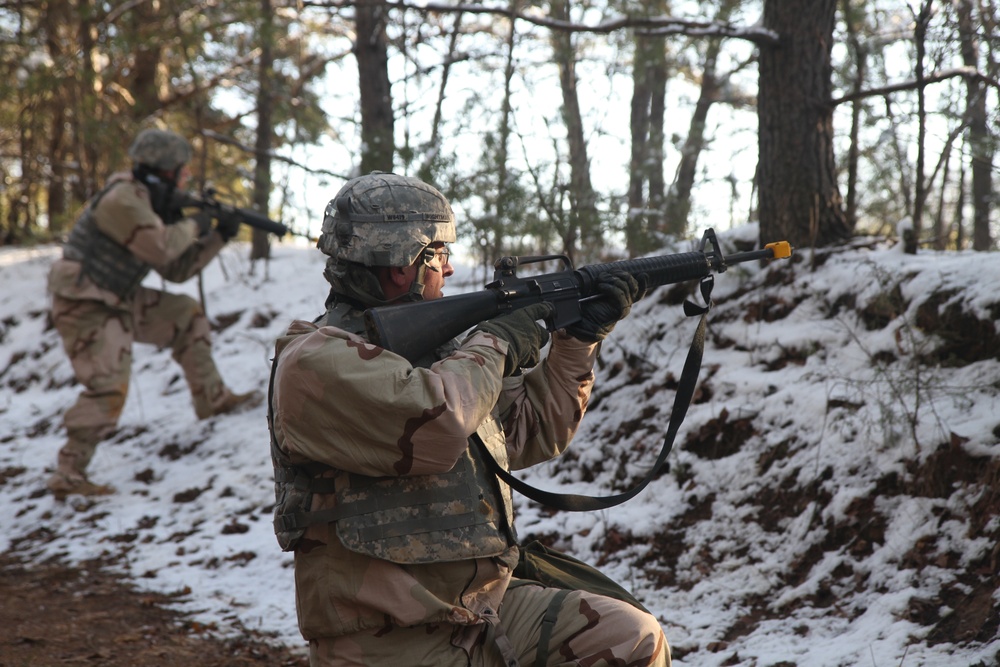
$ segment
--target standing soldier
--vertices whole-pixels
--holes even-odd
[[[362,311],[373,306],[441,298],[446,278],[453,274],[447,244],[456,238],[453,210],[441,192],[417,179],[377,172],[348,181],[326,209],[319,249],[329,256],[324,274],[332,286],[324,314],[314,322],[295,321],[276,345],[269,414],[276,488],[275,529],[281,548],[293,551],[299,628],[309,643],[311,667],[426,665],[445,667],[535,665],[668,665],[671,657],[661,626],[653,616],[625,602],[581,590],[567,591],[512,577],[519,553],[513,525],[511,489],[489,472],[483,456],[492,455],[503,467],[522,468],[559,456],[577,430],[591,391],[597,347],[642,291],[634,278],[602,275],[602,291],[611,301],[585,303],[582,323],[553,335],[544,361],[540,351],[550,336],[536,321],[547,316],[552,306],[544,302],[480,324],[468,337],[415,364],[366,340]],[[422,336],[420,319],[413,320],[413,336]]]
[[[172,357],[182,366],[199,420],[261,402],[261,392],[235,394],[226,387],[211,356],[210,325],[199,303],[188,296],[172,294],[139,285],[152,268],[172,282],[184,282],[203,268],[238,230],[239,222],[219,220],[213,229],[209,214],[186,217],[171,204],[175,189],[183,188],[189,176],[190,146],[185,139],[170,131],[151,129],[139,133],[129,150],[133,171],[113,174],[104,189],[91,200],[64,244],[63,257],[51,267],[48,285],[52,298],[52,316],[83,392],[63,417],[68,439],[59,452],[56,470],[47,485],[58,501],[70,494],[103,495],[113,492],[112,487],[90,483],[85,472],[99,442],[113,433],[123,409],[129,385],[132,341],[172,348]]]

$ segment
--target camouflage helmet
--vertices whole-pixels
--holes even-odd
[[[449,202],[438,190],[416,178],[381,172],[373,172],[347,182],[326,207],[321,234],[316,247],[340,264],[347,262],[372,267],[403,267],[412,264],[427,246],[436,242],[450,243],[456,241],[455,218]]]
[[[176,169],[189,162],[192,157],[192,149],[186,139],[168,130],[146,129],[138,134],[129,149],[128,155],[135,163],[144,165],[158,170],[169,171]]]

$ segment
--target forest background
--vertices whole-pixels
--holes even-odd
[[[796,248],[835,246],[857,233],[892,235],[904,219],[908,247],[994,249],[997,235],[996,153],[1000,111],[998,11],[995,0],[718,0],[714,2],[622,1],[475,3],[212,0],[0,0],[0,245],[58,240],[110,173],[127,165],[126,147],[141,127],[168,126],[193,140],[197,189],[212,185],[228,203],[263,211],[301,232],[314,235],[325,204],[346,178],[377,169],[418,176],[440,187],[460,212],[462,241],[485,267],[501,254],[565,253],[579,263],[650,252],[670,237],[694,236],[699,228],[759,221],[762,241],[788,239]],[[255,231],[252,258],[268,257],[268,237]]]
[[[224,604],[250,580],[280,586],[270,525],[270,464],[256,449],[231,447],[263,423],[255,415],[200,427],[176,419],[176,401],[129,400],[135,415],[105,455],[127,466],[111,515],[64,508],[54,532],[41,480],[59,435],[58,416],[76,390],[41,297],[44,271],[82,206],[127,159],[127,147],[140,128],[166,125],[192,139],[197,189],[212,184],[228,202],[267,214],[313,236],[325,205],[346,178],[376,169],[420,176],[443,189],[458,210],[462,244],[484,268],[502,254],[566,253],[578,263],[684,249],[704,227],[737,227],[741,251],[754,242],[786,239],[797,249],[792,261],[727,274],[717,290],[706,372],[662,494],[646,494],[640,515],[570,519],[531,508],[520,525],[633,583],[653,586],[669,613],[675,657],[696,664],[996,665],[1000,500],[996,254],[998,224],[995,163],[999,117],[997,0],[808,0],[471,4],[241,0],[0,0],[0,246],[9,259],[0,281],[1,382],[0,488],[18,544],[3,553],[38,563],[40,550],[87,548],[167,563],[135,570],[140,578],[172,575],[183,552],[182,576],[213,581],[191,589]],[[687,331],[671,313],[690,292],[686,286],[640,304],[606,351],[584,451],[556,468],[562,480],[591,476],[605,494],[629,479],[630,457],[657,443],[647,426],[673,382],[665,350],[684,349]],[[216,322],[215,345],[243,378],[266,381],[268,345],[291,318],[311,313],[326,293],[317,268],[290,292],[290,281],[321,254],[245,231],[249,244],[230,244],[230,259],[250,248],[249,270],[275,252],[265,277],[218,279],[234,262],[212,262],[205,287]],[[46,578],[5,573],[0,582],[20,587],[4,650],[65,652],[49,611],[24,613]],[[136,380],[150,398],[174,392],[176,373],[166,351],[147,350]],[[105,633],[117,656],[133,644],[161,650],[145,637],[126,644]],[[227,470],[219,489],[191,478],[191,461],[201,477]],[[72,655],[93,655],[93,626]],[[249,483],[234,470],[233,453],[249,461]],[[286,584],[280,617],[295,627]],[[234,557],[266,573],[253,579]],[[240,547],[259,533],[260,552]]]

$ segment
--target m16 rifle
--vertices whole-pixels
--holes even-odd
[[[174,208],[184,208],[189,207],[198,208],[211,214],[214,219],[228,222],[237,221],[242,224],[274,234],[280,238],[289,233],[296,234],[282,223],[270,219],[266,216],[251,210],[235,207],[221,202],[216,199],[214,189],[208,188],[199,196],[183,191],[174,191],[172,202]]]
[[[481,291],[409,304],[378,307],[365,311],[366,330],[371,341],[414,362],[451,339],[483,321],[543,301],[553,304],[552,315],[545,321],[549,331],[563,328],[581,319],[581,302],[601,298],[596,289],[598,278],[605,273],[625,272],[637,278],[643,276],[647,289],[697,279],[701,279],[701,292],[708,305],[701,307],[685,301],[685,313],[701,316],[680,377],[668,426],[659,455],[642,480],[624,492],[608,496],[588,496],[548,491],[534,487],[515,477],[493,458],[485,444],[474,433],[472,439],[482,452],[485,464],[499,479],[527,497],[550,507],[566,511],[590,511],[607,509],[633,498],[653,480],[666,461],[693,397],[697,383],[704,347],[706,322],[714,273],[722,273],[731,265],[751,261],[791,257],[791,246],[784,241],[769,244],[759,250],[723,255],[714,230],[707,229],[697,251],[591,265],[574,270],[568,257],[559,255],[538,257],[504,257],[496,261],[494,280]],[[530,277],[518,277],[515,270],[522,265],[558,259],[566,264],[567,270]]]
[[[408,359],[414,361],[480,322],[540,302],[550,302],[554,311],[545,324],[551,332],[581,320],[581,302],[601,297],[596,291],[597,278],[604,273],[626,272],[637,278],[644,273],[647,289],[706,277],[713,272],[722,273],[731,265],[750,261],[786,258],[791,255],[791,246],[785,241],[767,244],[763,249],[723,255],[714,229],[707,229],[697,251],[590,265],[574,269],[569,258],[564,255],[521,257],[502,257],[495,262],[495,279],[480,291],[421,302],[372,308],[365,312],[366,331],[371,341]],[[568,268],[557,272],[521,278],[516,273],[518,267],[553,260],[562,261]],[[420,331],[414,331],[414,323],[419,323]]]

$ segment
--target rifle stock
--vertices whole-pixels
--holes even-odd
[[[501,314],[501,304],[495,292],[487,290],[434,299],[433,300],[374,308],[365,312],[366,329],[370,341],[414,361],[477,324]],[[419,330],[414,330],[414,317],[419,318]]]
[[[553,316],[545,323],[552,332],[580,320],[580,302],[589,298],[596,298],[596,284],[601,273],[625,272],[637,278],[645,274],[647,289],[706,277],[713,272],[722,273],[731,265],[754,260],[787,258],[791,255],[791,247],[784,241],[766,245],[763,249],[723,256],[713,229],[705,231],[699,251],[610,262],[523,278],[516,276],[517,266],[560,258],[569,265],[568,257],[560,256],[530,257],[504,257],[496,261],[494,280],[481,291],[421,302],[372,308],[365,311],[365,323],[369,340],[414,362],[443,344],[483,321],[543,301],[554,304]]]

